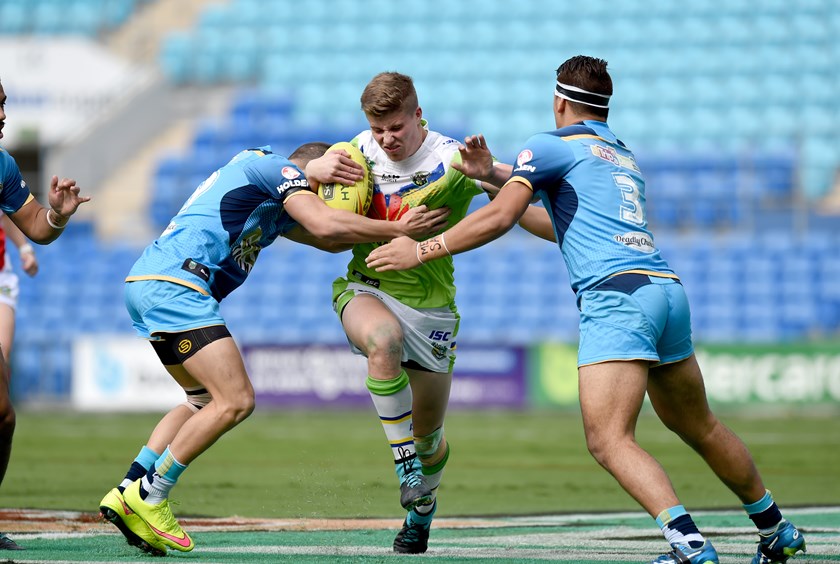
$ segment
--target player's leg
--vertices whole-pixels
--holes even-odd
[[[744,443],[711,412],[708,405],[702,376],[694,354],[688,358],[675,363],[663,365],[651,369],[648,387],[649,396],[656,413],[666,426],[678,435],[690,446],[699,453],[719,478],[746,504],[763,497],[765,490],[761,478]]]
[[[392,451],[396,472],[400,481],[401,495],[400,504],[408,510],[418,504],[427,503],[431,498],[431,492],[426,484],[416,452],[413,436],[413,397],[408,375],[401,365],[403,354],[403,333],[399,321],[388,307],[377,297],[365,293],[354,295],[346,293],[336,306],[349,341],[368,359],[368,375],[366,383]]]
[[[419,504],[409,512],[393,544],[395,551],[405,553],[422,553],[426,551],[433,519],[438,507],[438,491],[444,471],[450,457],[450,446],[444,433],[444,422],[450,394],[455,356],[455,346],[459,322],[459,318],[454,307],[414,309],[399,303],[389,304],[400,320],[404,335],[404,351],[407,359],[403,364],[409,375],[413,396],[414,432],[415,447],[422,464],[423,473],[432,492],[431,502],[424,504]]]
[[[10,397],[10,390],[9,383],[10,373],[8,365],[0,351],[0,482],[2,482],[6,472],[10,458],[14,431],[16,422],[16,415]],[[4,534],[0,532],[0,550],[23,550],[21,546]]]
[[[432,491],[431,502],[415,506],[408,514],[393,543],[394,551],[402,553],[424,553],[427,549],[431,525],[438,506],[437,495],[445,467],[449,459],[450,448],[444,433],[444,422],[451,386],[452,376],[451,372],[442,373],[414,368],[408,370],[413,395],[414,431],[414,439],[417,452],[427,484]]]
[[[145,522],[126,506],[123,494],[126,487],[145,476],[175,436],[183,424],[188,419],[209,401],[209,393],[183,369],[170,351],[161,346],[162,342],[153,342],[167,370],[187,393],[187,400],[169,411],[156,426],[147,442],[138,453],[120,484],[107,493],[100,503],[100,515],[116,526],[125,537],[128,543],[154,555],[163,555],[166,551],[166,545],[160,542]]]
[[[3,276],[14,276],[15,280],[14,289],[14,296],[5,279],[0,280],[1,289],[0,296],[0,484],[2,484],[10,459],[14,432],[16,424],[16,415],[10,397],[10,362],[15,326],[15,310],[17,290],[16,276],[7,273]],[[23,550],[21,546],[4,534],[0,532],[0,550]]]
[[[798,551],[805,549],[805,541],[797,529],[783,517],[770,492],[766,490],[749,450],[743,442],[711,412],[707,404],[702,375],[695,356],[691,355],[687,360],[660,366],[652,370],[648,391],[653,405],[662,421],[701,456],[724,484],[738,496],[749,516],[759,530],[760,542],[754,562],[783,562]]]
[[[0,299],[0,356],[0,406],[0,484],[2,484],[9,462],[16,421],[16,415],[10,397],[10,367],[9,362],[12,340],[14,332],[15,311],[12,305]]]
[[[724,484],[738,496],[748,514],[759,530],[760,542],[754,562],[785,561],[791,555],[805,548],[804,540],[795,527],[783,519],[781,513],[764,485],[750,453],[745,444],[712,413],[708,405],[702,374],[691,345],[690,310],[684,290],[678,283],[660,286],[668,300],[668,322],[664,326],[658,344],[658,353],[663,364],[651,369],[648,386],[648,394],[653,406],[663,423],[697,451]]]
[[[619,276],[609,280],[606,289],[585,292],[581,298],[581,316],[579,362],[579,385],[584,427],[589,450],[600,464],[612,474],[623,488],[655,519],[673,551],[656,559],[657,563],[686,562],[695,564],[718,561],[714,547],[702,536],[693,520],[678,500],[670,480],[661,465],[635,441],[636,424],[648,384],[648,370],[651,362],[659,361],[656,345],[668,318],[668,303],[657,279],[636,274]]]
[[[144,477],[128,486],[124,493],[126,504],[145,521],[160,540],[170,548],[181,551],[191,551],[195,544],[176,521],[169,507],[168,495],[190,463],[214,443],[222,435],[250,415],[254,407],[254,393],[236,344],[222,325],[181,333],[170,339],[180,349],[185,339],[190,341],[191,356],[183,359],[183,368],[192,378],[182,381],[186,384],[197,382],[205,388],[212,400],[184,422],[170,443]]]
[[[645,394],[648,366],[648,361],[613,361],[579,367],[579,393],[586,443],[590,453],[648,513],[655,517],[663,510],[678,503],[670,481],[660,464],[636,442],[635,433],[637,419]]]
[[[447,410],[452,380],[452,372],[443,373],[413,368],[405,370],[409,376],[413,397],[414,438],[416,450],[429,486],[435,495],[440,482],[444,467],[449,456],[449,446],[444,433],[444,421]]]

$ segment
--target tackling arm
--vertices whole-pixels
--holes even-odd
[[[413,207],[398,221],[385,221],[372,219],[343,210],[331,208],[310,191],[298,191],[285,200],[284,205],[288,214],[313,236],[320,239],[327,239],[335,243],[359,243],[384,241],[398,236],[425,237],[444,228],[450,211],[447,207],[429,211],[425,206]]]
[[[532,194],[531,189],[524,183],[513,181],[507,185],[492,202],[469,215],[446,232],[427,240],[417,243],[411,239],[402,237],[372,251],[367,260],[367,265],[379,271],[409,269],[434,259],[467,251],[483,245],[499,237],[512,228],[528,207]]]
[[[494,200],[499,193],[501,188],[510,178],[514,167],[509,164],[494,162],[483,135],[475,135],[466,138],[463,145],[459,147],[461,158],[461,163],[453,163],[453,168],[460,171],[465,175],[481,182],[482,189],[487,193],[490,200]],[[546,209],[538,206],[529,206],[523,214],[519,221],[520,226],[532,234],[552,242],[556,241],[551,220]]]
[[[338,253],[352,248],[354,244],[337,242],[327,239],[319,238],[314,236],[301,226],[299,224],[283,235],[290,240],[316,248],[327,252]]]

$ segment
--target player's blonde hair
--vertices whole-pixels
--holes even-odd
[[[382,72],[373,77],[364,90],[360,98],[361,108],[367,116],[380,117],[399,111],[413,112],[418,106],[418,97],[411,77],[397,72]]]

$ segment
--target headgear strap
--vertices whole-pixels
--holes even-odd
[[[611,95],[598,94],[586,91],[580,88],[562,83],[558,81],[555,90],[555,96],[571,101],[599,108],[608,108],[608,103]]]

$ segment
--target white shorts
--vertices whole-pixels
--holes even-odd
[[[334,307],[343,308],[348,301],[347,294],[352,292],[353,295],[368,294],[381,300],[399,320],[404,335],[402,358],[403,363],[411,362],[419,364],[421,368],[432,372],[451,373],[455,362],[456,339],[460,318],[456,309],[447,307],[416,309],[407,306],[388,294],[364,284],[349,282],[345,290],[334,303]],[[363,356],[363,352],[348,339],[352,351]],[[340,318],[342,311],[337,311]]]
[[[5,304],[14,309],[16,308],[19,292],[19,279],[16,273],[10,270],[0,270],[0,303]]]

